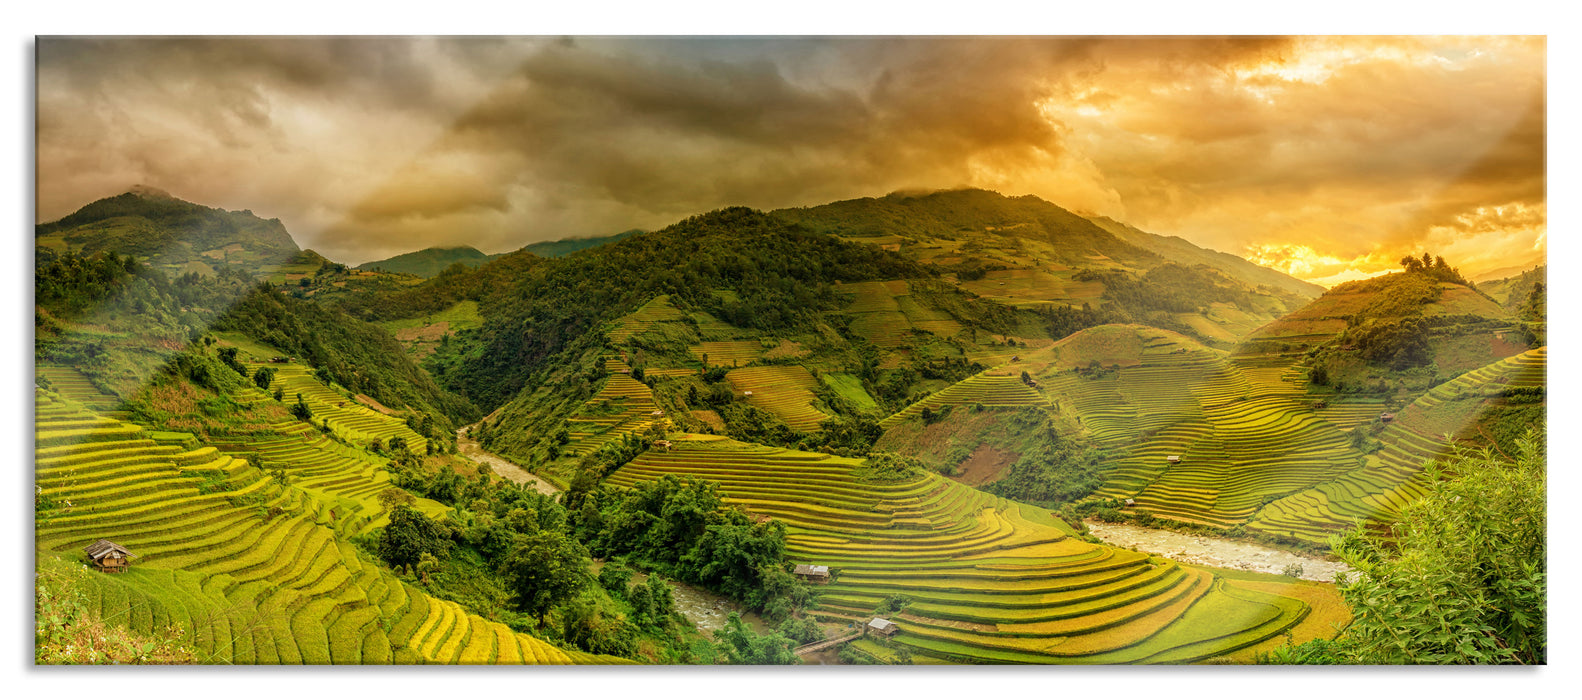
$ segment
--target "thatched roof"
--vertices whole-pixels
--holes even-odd
[[[796,565],[793,573],[797,575],[816,575],[829,576],[829,567],[821,565],[807,565]]]
[[[895,628],[895,624],[887,619],[879,618],[875,618],[869,622],[868,627],[878,631],[889,631]]]
[[[117,558],[130,558],[135,556],[126,548],[104,539],[101,539],[83,548],[91,559],[98,561],[113,555],[118,555]]]

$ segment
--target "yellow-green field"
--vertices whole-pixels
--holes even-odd
[[[87,605],[104,619],[146,634],[178,624],[205,664],[609,663],[618,660],[565,651],[469,613],[454,603],[431,598],[371,562],[344,538],[343,520],[349,518],[319,494],[335,487],[323,474],[299,473],[315,484],[306,488],[283,484],[243,461],[190,438],[148,433],[138,426],[100,417],[50,392],[36,392],[36,481],[43,507],[36,517],[35,539],[41,581],[75,580],[71,586],[87,594]],[[82,547],[104,537],[129,548],[135,556],[127,574],[102,574],[81,569]],[[370,478],[366,471],[347,470],[349,482]]]
[[[611,483],[629,485],[670,475],[718,480],[728,503],[781,520],[789,526],[788,550],[797,562],[832,566],[836,581],[816,588],[816,615],[836,619],[864,620],[890,594],[905,594],[914,602],[893,618],[902,631],[893,641],[919,654],[960,661],[1012,663],[1185,663],[1223,655],[1274,638],[1304,620],[1310,605],[1299,598],[1265,592],[1154,556],[1082,542],[1046,511],[1000,499],[930,474],[897,483],[865,483],[857,475],[858,460],[716,440],[708,442],[679,441],[671,451],[645,453],[611,477]]]

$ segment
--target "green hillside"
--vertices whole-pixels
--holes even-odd
[[[1221,656],[1280,634],[1308,616],[1311,606],[1298,597],[1266,593],[1159,557],[1082,542],[1046,511],[1010,502],[923,473],[887,480],[873,479],[856,460],[714,440],[679,441],[671,451],[644,453],[610,478],[613,484],[633,485],[674,474],[718,480],[728,502],[787,523],[787,549],[795,561],[832,567],[834,582],[818,588],[814,614],[827,619],[865,621],[878,609],[901,629],[892,641],[925,656],[979,663],[1183,663]],[[896,594],[908,601],[899,612],[884,612]]]
[[[133,256],[170,273],[198,272],[212,275],[219,267],[235,267],[254,275],[262,275],[290,263],[299,250],[279,219],[260,219],[247,210],[227,211],[189,203],[154,188],[138,187],[124,194],[99,200],[59,220],[35,226],[35,246],[39,256],[48,258],[72,251],[87,256],[109,251]]]
[[[619,241],[632,236],[647,233],[639,229],[633,229],[608,236],[566,239],[540,242],[527,245],[524,249],[529,252],[540,257],[551,258],[563,257],[579,251],[594,248]]]
[[[232,454],[179,434],[149,432],[137,426],[101,417],[41,390],[36,395],[38,511],[36,529],[39,572],[76,589],[99,615],[143,634],[179,625],[195,647],[199,662],[221,664],[610,663],[618,660],[565,651],[470,613],[456,604],[428,596],[379,566],[347,538],[373,525],[373,520],[347,504],[374,505],[373,491],[383,487],[376,477],[365,488],[356,480],[378,470],[354,471],[332,445],[291,440],[292,459],[276,454],[284,479],[272,477]],[[82,572],[82,546],[101,538],[112,539],[135,554],[131,571],[117,576]],[[266,441],[249,445],[271,455]]]
[[[1230,255],[1200,248],[1183,240],[1149,234],[1108,219],[1087,219],[1033,196],[1007,197],[988,191],[968,189],[859,199],[806,208],[776,210],[773,215],[846,240],[862,242],[938,266],[948,281],[981,298],[1046,314],[1058,337],[1098,323],[1142,323],[1182,333],[1222,347],[1231,347],[1249,332],[1297,308],[1323,289]],[[1082,312],[1097,318],[1072,327],[1072,317]]]
[[[469,246],[444,248],[430,248],[394,256],[390,258],[368,262],[357,266],[356,270],[377,271],[412,275],[424,278],[430,278],[454,264],[460,264],[471,267],[477,267],[497,256],[489,256]]]

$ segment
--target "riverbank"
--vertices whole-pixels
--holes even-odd
[[[1087,524],[1090,532],[1105,543],[1160,555],[1182,563],[1276,574],[1282,574],[1287,566],[1298,565],[1302,567],[1301,579],[1333,583],[1335,574],[1351,570],[1344,563],[1267,547],[1251,543],[1128,525],[1089,520]]]
[[[477,462],[488,465],[494,473],[517,484],[526,485],[540,493],[551,496],[561,491],[548,481],[530,473],[526,469],[482,448],[480,443],[466,435],[471,425],[457,430],[457,450],[464,456]]]

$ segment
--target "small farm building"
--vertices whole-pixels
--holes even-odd
[[[1181,461],[1181,457],[1177,455],[1171,455],[1167,457],[1167,462],[1171,464],[1179,464]]]
[[[119,573],[126,571],[129,559],[134,556],[130,551],[119,545],[104,539],[100,539],[84,548],[86,553],[100,571],[106,572]]]
[[[649,414],[653,417],[660,417],[664,415],[664,410],[655,409]]]
[[[672,442],[668,440],[659,440],[654,443],[655,447],[663,448],[668,451],[672,446]]]
[[[867,625],[866,631],[885,637],[891,637],[899,631],[897,626],[892,622],[886,619],[880,618],[874,618]]]
[[[1381,413],[1380,418],[1381,422],[1385,422],[1387,423],[1392,421],[1394,417],[1393,413],[1384,412],[1386,413]]]
[[[829,567],[821,565],[796,565],[793,574],[807,581],[818,582],[822,583],[828,582],[830,578]]]
[[[748,390],[743,392],[744,397],[745,396],[752,396],[753,394],[752,390]]]

